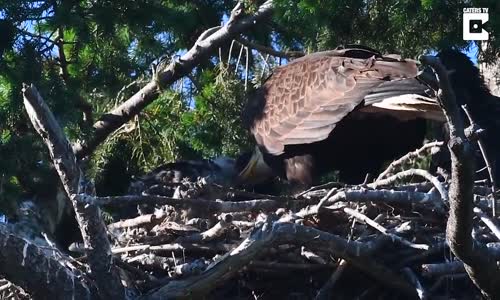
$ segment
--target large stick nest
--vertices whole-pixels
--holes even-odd
[[[121,213],[139,210],[139,216],[108,224],[109,233],[113,240],[112,251],[116,259],[115,263],[127,273],[131,283],[143,293],[161,285],[161,295],[168,297],[246,298],[255,297],[264,299],[293,297],[301,299],[334,297],[340,299],[386,297],[459,297],[474,298],[480,295],[465,272],[464,265],[451,254],[446,242],[446,221],[448,217],[448,183],[440,180],[423,169],[411,169],[394,172],[410,160],[443,145],[439,142],[433,142],[397,160],[373,183],[349,186],[334,182],[311,188],[299,194],[275,196],[256,194],[210,183],[210,178],[185,179],[180,182],[153,180],[151,174],[134,183],[133,187],[142,187],[138,195],[95,198],[96,203],[107,206],[122,207]],[[487,186],[476,185],[474,189],[475,201],[474,238],[495,248],[499,232],[488,215],[490,208],[491,189]]]

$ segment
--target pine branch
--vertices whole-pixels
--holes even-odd
[[[257,12],[250,16],[244,16],[241,11],[241,7],[237,6],[231,15],[230,22],[219,28],[212,33],[206,34],[204,38],[198,40],[192,48],[179,59],[171,63],[157,74],[156,78],[147,84],[140,90],[126,101],[111,111],[103,115],[94,125],[94,131],[93,136],[89,140],[77,143],[73,147],[74,153],[79,160],[89,155],[113,132],[140,112],[148,105],[158,98],[160,90],[160,86],[164,87],[189,74],[206,56],[214,51],[224,43],[233,39],[243,32],[254,26],[260,21],[271,16],[273,5],[273,0],[268,0],[260,6]]]

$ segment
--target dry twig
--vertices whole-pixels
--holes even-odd
[[[394,161],[377,177],[376,181],[380,181],[381,180],[393,171],[397,166],[401,166],[402,165],[406,162],[410,160],[415,158],[420,157],[423,152],[436,147],[442,147],[444,143],[439,141],[434,141],[436,142],[427,143],[420,148],[412,152],[410,152],[398,159]]]

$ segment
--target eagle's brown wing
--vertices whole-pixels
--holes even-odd
[[[407,121],[419,118],[440,122],[445,122],[446,120],[441,108],[435,99],[426,97],[418,94],[407,94],[388,98],[368,106],[365,106],[358,111],[361,113],[373,113],[389,115],[402,121]]]
[[[419,79],[414,78],[410,78],[402,80],[388,81],[380,85],[364,98],[363,106],[358,113],[373,113],[389,115],[402,121],[406,121],[419,118],[441,122],[445,122],[445,118],[441,108],[438,103],[434,91],[429,89],[419,76]]]
[[[285,66],[277,68],[273,74],[265,83],[257,95],[261,99],[254,99],[254,109],[262,109],[261,113],[255,114],[249,124],[258,144],[265,147],[269,153],[276,155],[283,153],[285,145],[304,144],[320,141],[326,138],[338,122],[363,102],[364,97],[381,84],[390,80],[415,77],[417,73],[417,67],[415,61],[403,60],[393,56],[389,57],[369,54],[367,58],[349,57],[349,49],[316,53],[296,60]]]

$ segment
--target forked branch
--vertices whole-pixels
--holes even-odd
[[[68,196],[72,202],[80,228],[89,260],[89,265],[96,282],[101,297],[105,299],[122,299],[126,295],[117,272],[112,265],[110,244],[108,240],[104,223],[101,217],[99,207],[91,204],[87,205],[77,201],[73,196],[85,192],[82,173],[76,162],[71,146],[54,116],[34,86],[25,84],[23,90],[24,104],[29,117],[37,132],[42,138],[48,149],[53,162]]]
[[[247,30],[263,19],[268,17],[272,14],[273,0],[268,0],[261,5],[255,14],[248,16],[243,16],[241,5],[237,5],[233,10],[229,21],[223,26],[212,32],[204,33],[204,38],[199,38],[193,47],[185,54],[177,60],[172,62],[163,69],[159,70],[158,74],[147,84],[130,98],[108,113],[104,114],[94,125],[94,132],[92,138],[86,141],[78,143],[73,146],[74,152],[78,159],[84,158],[92,153],[96,147],[100,145],[109,135],[140,112],[148,105],[158,98],[160,87],[164,87],[169,85],[190,73],[207,55],[211,53],[224,43],[230,41],[239,34]]]
[[[451,250],[459,259],[463,261],[468,275],[486,298],[495,299],[500,299],[500,275],[495,258],[490,255],[485,246],[472,239],[473,215],[474,160],[472,146],[465,136],[463,120],[452,88],[448,76],[448,72],[438,58],[433,56],[422,56],[420,59],[422,63],[431,66],[436,72],[439,83],[438,99],[445,115],[449,127],[450,137],[448,146],[451,155],[452,171],[452,177],[449,192],[450,209],[446,232],[446,236]]]

